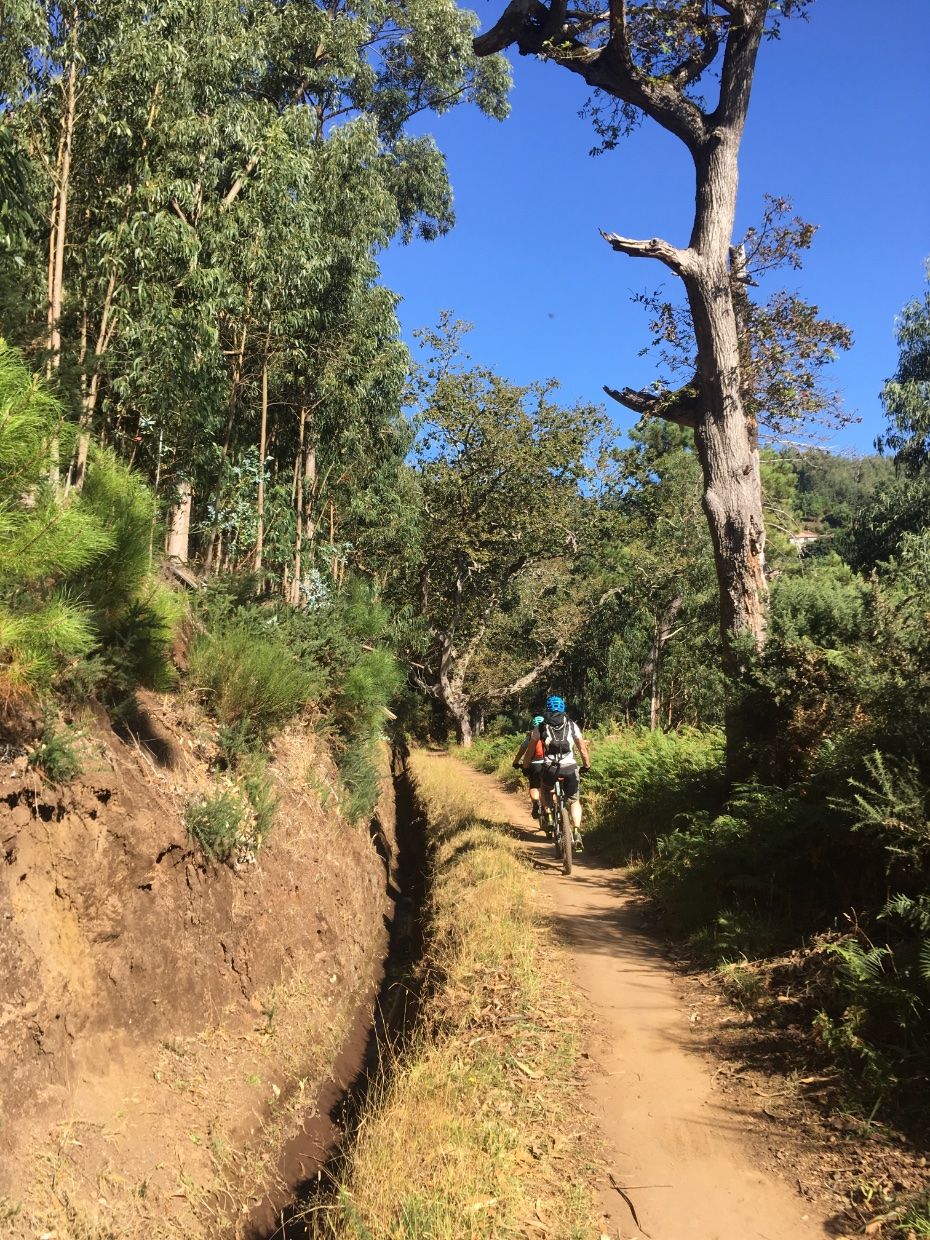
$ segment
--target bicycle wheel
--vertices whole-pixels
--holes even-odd
[[[573,864],[573,840],[571,816],[568,807],[563,805],[560,809],[561,815],[561,829],[563,873],[571,876]]]

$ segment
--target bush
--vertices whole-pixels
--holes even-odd
[[[259,759],[253,759],[247,766],[240,778],[241,787],[251,807],[253,832],[253,847],[257,849],[265,842],[273,826],[278,806],[278,800],[264,763]]]
[[[391,650],[384,643],[391,617],[364,583],[350,582],[345,592],[310,608],[297,610],[277,604],[259,604],[234,581],[211,586],[200,606],[207,633],[195,643],[189,658],[189,679],[205,696],[220,725],[219,743],[230,765],[258,749],[311,699],[322,715],[316,730],[330,733],[341,778],[348,793],[347,812],[353,820],[370,817],[378,798],[382,765],[376,749],[392,716],[388,706],[404,682],[404,673]]]
[[[236,789],[229,789],[210,796],[204,796],[190,805],[186,811],[185,820],[189,834],[210,856],[219,861],[225,861],[231,858],[236,850],[247,843],[248,807]]]
[[[0,568],[0,695],[7,699],[45,693],[58,681],[81,694],[98,693],[110,701],[128,695],[138,684],[164,690],[173,682],[170,652],[174,627],[183,611],[183,602],[151,572],[151,554],[154,531],[154,500],[146,484],[108,451],[93,452],[82,491],[64,495],[48,481],[56,462],[69,459],[75,429],[63,421],[59,406],[29,374],[18,355],[0,340],[0,536],[5,546]]]
[[[53,783],[66,783],[76,778],[82,771],[82,761],[77,746],[81,734],[74,729],[66,726],[59,727],[52,717],[47,717],[38,745],[30,754],[28,760],[30,765],[42,770]]]
[[[220,632],[204,634],[194,643],[189,656],[188,676],[195,688],[204,695],[212,713],[226,731],[227,744],[233,752],[264,743],[304,708],[316,680],[314,670],[300,664],[272,630],[257,634],[254,626],[234,622]]]
[[[689,730],[666,732],[630,731],[592,743],[592,771],[585,782],[587,790],[587,817],[591,843],[617,861],[652,857],[659,837],[674,829],[681,816],[709,812],[721,804],[724,790],[722,737],[718,733]]]
[[[68,578],[98,557],[111,542],[103,526],[78,502],[64,502],[48,482],[54,448],[67,455],[74,431],[64,422],[59,405],[25,367],[18,353],[0,339],[0,540],[4,546],[0,564],[0,696],[5,700],[34,696],[48,690],[57,674],[90,652],[96,639],[90,615],[67,589]]]
[[[84,600],[97,635],[99,677],[96,691],[110,702],[126,696],[138,686],[164,691],[174,686],[176,676],[171,657],[174,632],[187,610],[184,598],[153,573],[153,541],[157,534],[154,497],[145,482],[109,452],[98,448],[92,453],[80,501],[82,506],[109,535],[109,546],[69,581],[70,588]]]

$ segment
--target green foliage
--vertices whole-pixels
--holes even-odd
[[[723,740],[719,733],[684,730],[679,732],[639,731],[633,730],[592,742],[592,772],[587,778],[591,843],[617,860],[650,857],[660,836],[669,831],[682,814],[694,815],[719,803],[722,795]]]
[[[926,530],[928,509],[930,505],[930,292],[929,288],[922,296],[905,306],[897,325],[899,360],[897,373],[883,385],[882,397],[888,419],[888,429],[878,442],[879,450],[893,452],[897,477],[884,483],[859,512],[849,542],[850,557],[857,566],[866,569],[897,556],[907,535],[917,535]]]
[[[221,862],[245,859],[255,854],[267,839],[273,827],[278,805],[278,799],[263,759],[252,754],[243,764],[235,783],[228,783],[212,794],[202,796],[188,805],[185,820],[189,834],[211,857]]]
[[[248,807],[238,791],[231,788],[198,799],[189,806],[185,815],[186,826],[190,835],[210,856],[219,861],[226,861],[232,858],[238,849],[246,844],[246,827],[248,820]]]
[[[153,572],[152,545],[155,533],[154,497],[144,481],[109,452],[97,450],[92,454],[80,500],[81,507],[109,534],[109,546],[85,568],[69,577],[69,587],[85,604],[97,635],[99,679],[98,691],[113,702],[140,686],[164,691],[176,683],[171,653],[174,631],[186,613],[185,601]]]
[[[392,585],[393,596],[407,602],[417,599],[423,622],[408,652],[420,669],[418,679],[443,706],[461,733],[471,706],[512,697],[509,684],[527,677],[530,684],[592,611],[593,589],[575,572],[580,553],[593,539],[598,510],[586,492],[597,486],[607,425],[602,410],[589,406],[563,407],[553,399],[555,381],[515,385],[487,368],[471,364],[460,343],[467,326],[445,316],[436,332],[423,333],[431,363],[419,377],[420,433],[415,446],[415,478],[420,519],[418,535]]]
[[[215,632],[206,632],[195,641],[189,655],[188,676],[193,687],[203,695],[212,713],[226,731],[227,745],[233,750],[264,743],[305,707],[315,683],[312,671],[298,661],[274,630],[270,615],[265,625],[237,620]]]
[[[876,836],[889,857],[889,869],[897,862],[905,861],[909,868],[919,872],[925,869],[930,856],[930,791],[913,765],[899,763],[876,752],[866,756],[864,762],[868,777],[865,781],[851,778],[850,786],[854,791],[853,799],[840,798],[836,803],[848,811],[853,830],[866,830]]]
[[[897,1222],[895,1235],[902,1240],[911,1240],[916,1237],[920,1240],[930,1237],[930,1192],[923,1194],[915,1200],[908,1203]]]
[[[875,455],[856,457],[834,454],[823,449],[809,448],[800,452],[786,449],[781,455],[788,464],[796,480],[796,506],[799,517],[805,528],[827,535],[846,532],[860,508],[870,500],[879,486],[885,485],[892,479],[893,467],[886,457]]]
[[[261,759],[252,758],[240,773],[239,783],[251,809],[252,817],[252,841],[255,849],[261,846],[267,838],[273,826],[278,808],[278,799],[271,779],[264,763]]]
[[[183,611],[181,601],[150,571],[154,516],[153,498],[142,480],[107,451],[94,453],[82,492],[64,494],[48,480],[54,464],[73,442],[73,430],[62,419],[59,406],[29,374],[17,353],[0,341],[0,591],[0,692],[4,698],[47,692],[56,681],[115,700],[139,685],[165,689],[173,680],[170,653],[173,630]]]
[[[66,783],[76,778],[82,772],[82,759],[78,744],[81,734],[74,728],[67,726],[60,726],[52,716],[47,715],[38,745],[29,755],[29,764],[41,770],[54,784]]]
[[[445,162],[432,139],[412,130],[413,117],[467,103],[496,118],[506,116],[510,71],[501,57],[479,61],[471,46],[477,17],[449,0],[403,0],[398,4],[282,5],[259,0],[169,0],[143,12],[133,0],[52,10],[20,0],[0,12],[0,182],[0,329],[47,352],[49,236],[58,225],[50,207],[65,130],[71,155],[55,374],[66,405],[97,438],[103,432],[157,486],[160,504],[171,505],[180,482],[193,483],[192,543],[240,561],[256,547],[258,483],[265,482],[264,573],[298,576],[294,594],[310,595],[331,570],[385,552],[385,531],[409,522],[398,477],[410,436],[400,409],[409,358],[398,336],[394,296],[378,282],[377,254],[393,237],[434,236],[449,229],[454,219]],[[312,496],[298,504],[290,480],[295,459],[312,455],[316,466]],[[258,460],[263,379],[269,394],[265,460]],[[79,79],[79,106],[68,119],[71,73]]]
[[[378,797],[381,766],[376,748],[390,715],[388,706],[404,680],[403,671],[388,644],[391,617],[367,584],[352,579],[341,593],[310,608],[296,610],[288,606],[256,603],[245,581],[226,580],[213,584],[201,601],[201,617],[205,632],[196,640],[189,655],[188,680],[202,694],[220,724],[219,741],[229,763],[247,762],[274,734],[311,702],[318,713],[317,729],[332,736],[339,772],[349,793],[349,814],[353,819],[370,816]]]
[[[108,544],[107,532],[80,504],[63,502],[47,481],[54,445],[60,450],[69,443],[69,431],[62,418],[59,405],[29,373],[17,352],[0,339],[0,588],[0,697],[6,700],[48,690],[55,676],[72,662],[89,653],[96,639],[88,613],[67,589],[69,576],[92,562]]]
[[[866,609],[869,592],[868,585],[835,554],[804,565],[803,572],[781,576],[775,583],[772,593],[771,632],[785,642],[804,642],[816,647],[835,649],[861,640],[866,634]]]

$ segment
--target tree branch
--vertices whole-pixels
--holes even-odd
[[[480,58],[502,51],[515,42],[519,42],[529,14],[539,6],[539,0],[511,0],[501,17],[492,29],[473,40],[473,49]]]
[[[514,696],[530,686],[546,671],[554,664],[564,651],[570,638],[565,638],[560,640],[552,651],[538,664],[528,672],[509,685],[482,695],[483,700],[489,702],[499,701]]]
[[[688,273],[693,265],[691,250],[682,250],[659,238],[641,240],[623,237],[614,233],[609,233],[599,230],[602,237],[615,251],[635,257],[655,258],[662,262],[678,275],[682,276]]]
[[[628,388],[614,389],[604,384],[603,391],[622,405],[641,416],[658,417],[681,426],[695,429],[703,412],[703,406],[697,393],[696,382],[670,393],[658,394]]]
[[[711,127],[722,125],[740,133],[747,115],[756,57],[764,30],[768,5],[767,0],[746,0],[739,4],[732,4],[729,9],[731,18],[720,79],[720,90],[718,106],[708,120]]]

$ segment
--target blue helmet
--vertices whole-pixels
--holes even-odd
[[[532,719],[532,725],[535,727],[544,722],[544,716],[540,715],[535,715]]]
[[[552,712],[561,713],[565,713],[565,699],[558,695],[549,695],[546,700],[546,710]]]

